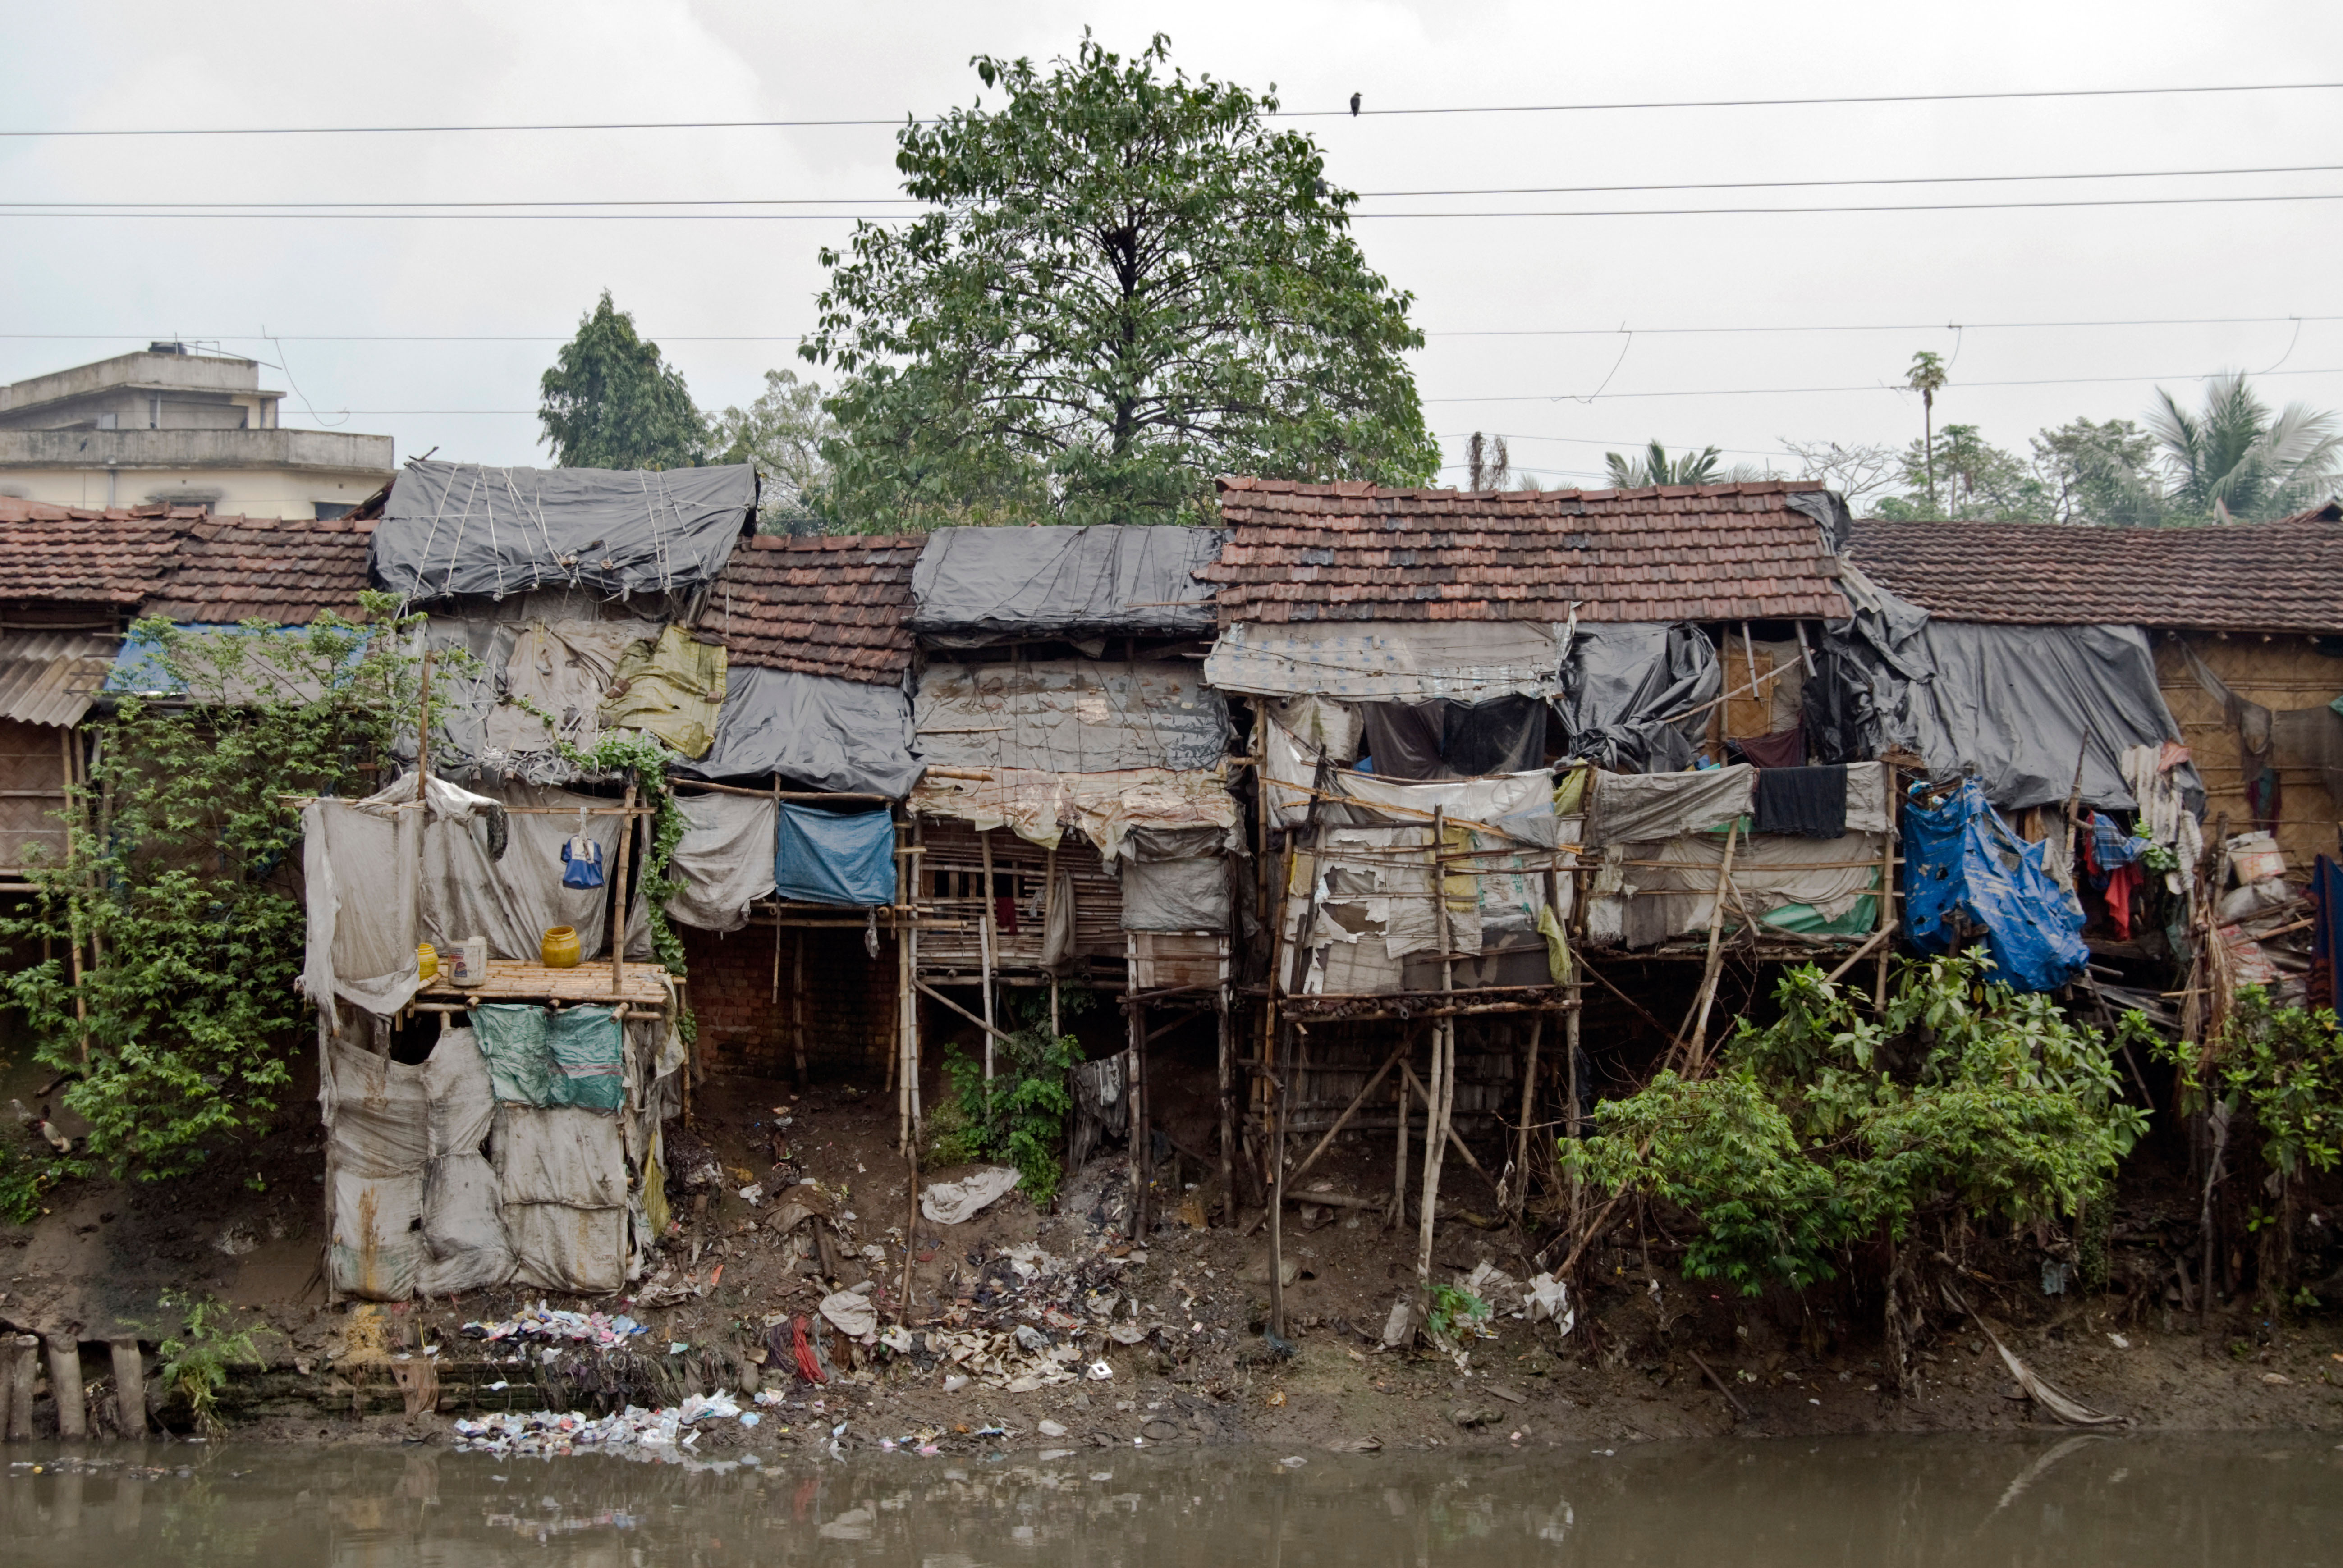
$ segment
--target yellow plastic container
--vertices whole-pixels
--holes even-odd
[[[540,952],[543,964],[548,968],[564,969],[577,967],[581,960],[581,949],[578,937],[574,928],[565,925],[548,929],[541,937]]]
[[[429,943],[418,944],[417,952],[420,981],[427,983],[436,978],[438,970],[437,958],[435,948]]]

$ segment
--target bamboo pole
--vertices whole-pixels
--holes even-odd
[[[1884,1011],[1892,945],[1888,940],[1897,925],[1897,893],[1895,878],[1898,836],[1899,813],[1896,809],[1894,770],[1883,762],[1883,792],[1886,798],[1888,823],[1882,853],[1879,921],[1874,940],[1879,946],[1874,996],[1875,1012]]]
[[[1224,1223],[1233,1227],[1237,1221],[1237,1202],[1234,1178],[1234,1125],[1233,1019],[1230,987],[1225,978],[1218,990],[1216,1005],[1217,1047],[1217,1085],[1220,1116],[1219,1172],[1222,1195]],[[1224,974],[1228,963],[1224,957]]]
[[[613,995],[623,995],[625,980],[626,911],[628,900],[627,882],[634,825],[630,817],[619,835],[614,880],[611,922],[611,969]],[[637,784],[629,780],[623,804],[630,813],[635,804]]]
[[[1292,1171],[1292,1179],[1298,1180],[1308,1172],[1395,1065],[1411,1050],[1416,1036],[1413,1031],[1391,1053],[1324,1133],[1308,1154]],[[1260,1226],[1261,1220],[1257,1220],[1244,1231],[1248,1236]]]
[[[1566,1076],[1567,1106],[1564,1121],[1566,1137],[1574,1142],[1579,1136],[1581,1088],[1579,1069],[1581,1010],[1574,1008],[1564,1015],[1564,1047],[1567,1053]],[[1583,1199],[1580,1181],[1574,1170],[1570,1177],[1568,1196],[1570,1221],[1574,1231],[1578,1221]]]
[[[1133,1240],[1147,1235],[1151,1170],[1146,1110],[1144,1002],[1133,998],[1124,999],[1127,1020],[1129,1060],[1130,1171],[1132,1193]]]
[[[1703,981],[1695,1003],[1695,1018],[1686,1040],[1688,1056],[1696,1067],[1704,1050],[1704,1031],[1715,997],[1721,968],[1722,953],[1721,938],[1726,894],[1730,885],[1739,826],[1737,819],[1729,828],[1714,900]]]
[[[1384,1228],[1388,1231],[1404,1221],[1405,1214],[1405,1193],[1407,1182],[1410,1101],[1408,1085],[1404,1078],[1393,1087],[1397,1114],[1395,1118],[1395,1161],[1393,1193]]]
[[[805,931],[800,928],[795,934],[792,989],[792,1022],[796,1080],[801,1091],[807,1087],[809,1077],[805,1010]]]
[[[994,1040],[1001,1032],[995,1028],[994,967],[996,950],[995,888],[990,829],[979,830],[983,884],[980,931],[984,1037],[983,1072],[988,1090],[996,1074]]]
[[[1274,1047],[1279,1056],[1270,1078],[1271,1103],[1265,1139],[1271,1162],[1271,1181],[1268,1204],[1270,1243],[1269,1275],[1270,1303],[1269,1324],[1281,1338],[1285,1332],[1282,1211],[1284,1203],[1286,1181],[1285,1132],[1287,1046],[1290,1026],[1280,1023]]]
[[[1534,1088],[1540,1045],[1545,1015],[1542,1013],[1534,1016],[1526,1055],[1513,1176],[1514,1185],[1509,1192],[1511,1211],[1517,1221],[1524,1211],[1527,1187],[1530,1131],[1534,1107]]]
[[[77,1339],[69,1330],[53,1331],[45,1337],[52,1392],[56,1404],[59,1439],[69,1441],[84,1439],[87,1434],[87,1418]]]
[[[1454,1040],[1453,1020],[1443,1020],[1433,1026],[1432,1079],[1428,1087],[1426,1131],[1416,1271],[1420,1298],[1428,1296],[1441,1172],[1450,1132],[1449,1115],[1453,1099]],[[1453,955],[1447,900],[1441,898],[1434,900],[1435,927],[1439,946],[1443,995],[1453,990]],[[1447,827],[1444,808],[1435,810],[1426,862],[1435,892],[1445,892],[1444,879],[1438,859]]]

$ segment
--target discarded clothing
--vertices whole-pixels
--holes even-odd
[[[2088,950],[2079,935],[2086,918],[2074,898],[2056,884],[2044,865],[2044,846],[2019,839],[1987,800],[1977,780],[1969,779],[1934,809],[1912,802],[1904,809],[1906,925],[1911,944],[1925,953],[1943,954],[1969,944],[1977,928],[1996,969],[1993,978],[2030,992],[2055,990],[2080,977],[2088,962]]]
[[[953,1181],[926,1184],[920,1191],[920,1210],[925,1218],[939,1224],[956,1225],[969,1220],[1016,1188],[1020,1179],[1017,1170],[1008,1167],[984,1167]]]
[[[873,907],[893,903],[897,892],[896,840],[891,813],[884,809],[841,812],[784,802],[777,817],[774,879],[777,895],[784,900],[854,907]]]
[[[1847,769],[1843,767],[1764,768],[1756,772],[1753,829],[1755,832],[1819,839],[1836,839],[1845,834],[1847,813]]]

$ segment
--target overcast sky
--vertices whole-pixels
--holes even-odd
[[[2343,5],[2326,3],[1846,5],[1368,3],[866,5],[526,3],[33,5],[0,0],[10,85],[0,129],[899,117],[969,103],[979,92],[970,55],[1070,53],[1086,24],[1118,51],[1168,32],[1179,65],[1280,93],[1288,109],[1396,108],[2343,81]],[[2194,398],[2203,374],[2245,367],[2273,398],[2343,408],[2342,201],[1733,216],[1361,217],[1368,260],[1415,299],[1426,413],[1453,459],[1474,428],[1511,437],[1516,463],[1563,483],[1599,475],[1603,451],[1654,437],[1779,465],[1783,439],[1902,443],[1919,433],[1917,400],[1896,389],[1915,350],[1936,348],[1954,366],[1938,412],[2007,447],[2068,417],[2137,416],[2158,381]],[[707,407],[749,399],[809,323],[820,245],[843,239],[848,222],[341,219],[300,213],[271,217],[0,217],[0,382],[184,335],[272,362],[264,384],[295,389],[284,422],[394,434],[399,454],[541,462],[535,381],[602,287],[665,348]],[[1977,103],[1365,116],[1297,120],[1325,146],[1332,178],[1361,192],[2079,174],[2343,164],[2343,90]],[[871,198],[898,194],[888,127],[91,139],[0,138],[0,202]],[[2195,178],[1372,198],[1363,215],[2343,193],[2343,170]],[[1967,327],[2205,317],[2264,318],[2222,325]],[[525,342],[361,341],[368,336],[514,337]]]

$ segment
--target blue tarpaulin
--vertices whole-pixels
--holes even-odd
[[[2026,843],[2014,833],[1987,800],[1976,779],[1966,779],[1958,793],[1933,810],[1909,803],[1903,811],[1906,931],[1913,946],[1925,953],[1942,954],[1967,942],[1956,918],[1980,929],[1996,970],[1994,978],[2031,992],[2054,990],[2081,977],[2089,953],[2080,933],[2086,919],[2077,900],[2052,879],[2044,864],[2045,845]]]
[[[895,833],[890,813],[883,809],[845,813],[785,803],[779,809],[776,837],[775,878],[778,898],[860,908],[893,903],[896,891]]]

